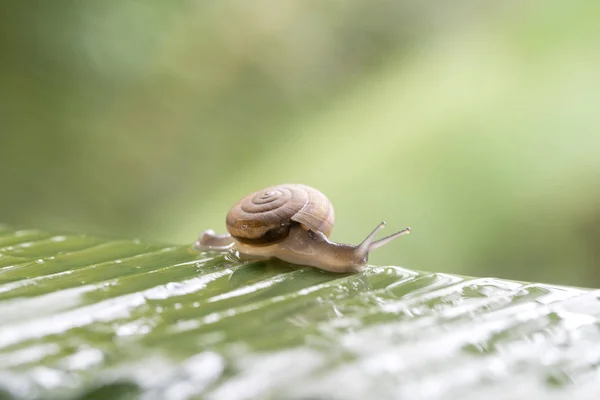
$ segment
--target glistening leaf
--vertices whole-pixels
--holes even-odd
[[[599,398],[598,369],[600,362],[600,291],[492,279],[425,273],[393,266],[370,266],[360,274],[331,274],[312,268],[295,267],[279,261],[242,263],[223,255],[196,252],[190,245],[145,244],[135,240],[109,240],[83,235],[59,235],[35,230],[15,231],[5,227],[0,233],[0,398],[35,399],[39,398],[252,399],[432,399]]]

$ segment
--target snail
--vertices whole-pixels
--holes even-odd
[[[379,240],[375,240],[376,234],[386,225],[383,221],[358,245],[339,244],[329,240],[334,222],[334,210],[332,204],[324,194],[309,186],[298,184],[284,184],[266,188],[243,197],[231,208],[226,217],[226,228],[229,233],[217,234],[211,229],[204,231],[195,243],[196,248],[203,251],[218,250],[218,251],[237,250],[240,256],[252,259],[260,259],[277,258],[293,264],[306,265],[333,272],[360,272],[367,263],[369,252],[386,244],[398,237],[410,233],[411,228],[406,228]]]

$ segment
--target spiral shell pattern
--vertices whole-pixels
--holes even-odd
[[[283,239],[287,235],[291,225],[295,222],[303,225],[310,230],[323,232],[328,237],[331,233],[334,221],[334,213],[332,204],[324,194],[317,190],[306,185],[294,184],[285,184],[270,187],[245,196],[234,205],[227,215],[226,220],[227,229],[234,238],[242,242],[250,244],[267,244],[276,242]]]

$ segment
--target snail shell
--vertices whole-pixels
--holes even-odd
[[[284,239],[288,234],[291,227],[295,224],[299,224],[308,230],[321,232],[328,238],[333,228],[334,220],[334,210],[330,201],[323,193],[309,186],[298,184],[284,184],[271,187],[249,194],[238,201],[229,211],[226,218],[226,227],[231,236],[240,242],[253,245],[272,244]]]

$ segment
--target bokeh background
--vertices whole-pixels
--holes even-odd
[[[0,221],[11,225],[176,243],[191,243],[206,227],[224,231],[224,216],[230,206],[246,193],[277,183],[300,182],[314,186],[326,193],[335,205],[337,220],[332,239],[357,244],[381,219],[388,222],[387,232],[410,225],[414,232],[371,255],[372,263],[399,265],[414,269],[600,287],[600,4],[597,0],[472,2],[338,0],[334,1],[108,1],[34,1],[2,2],[0,12]]]

